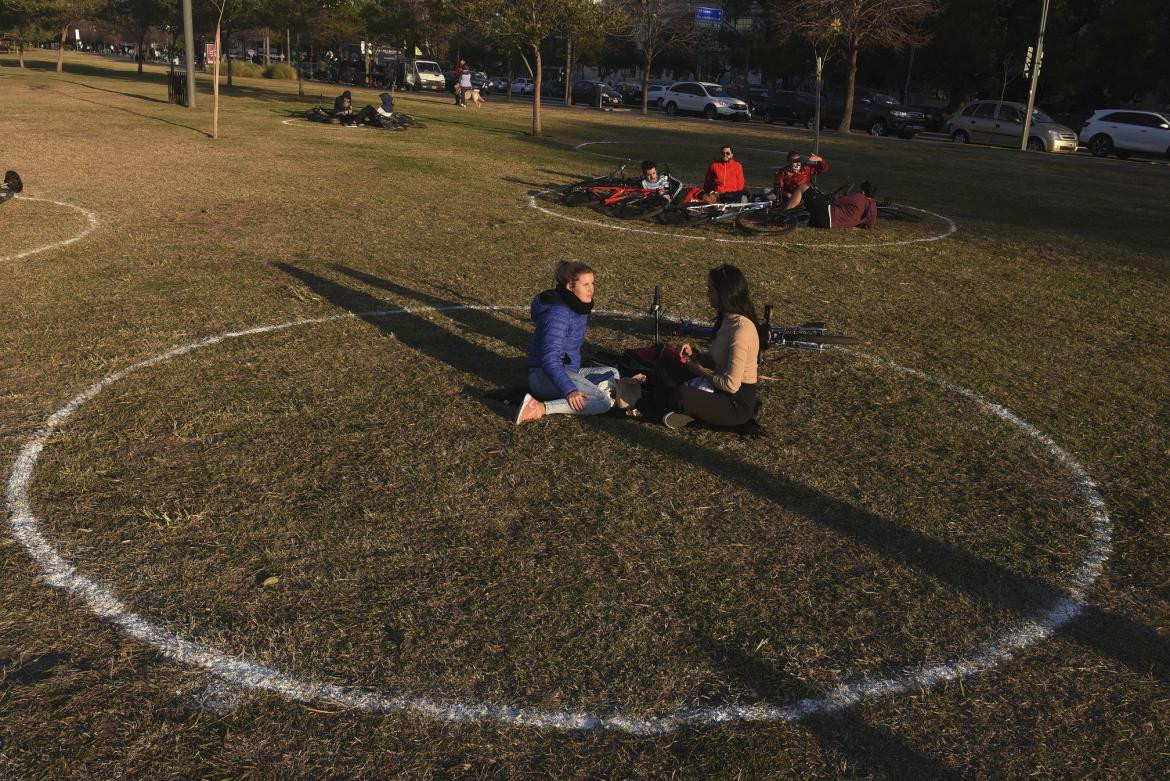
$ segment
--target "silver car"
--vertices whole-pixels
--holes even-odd
[[[977,143],[1019,148],[1027,106],[1021,103],[991,100],[969,102],[953,115],[946,125],[946,131],[955,143]],[[1040,109],[1034,109],[1027,147],[1029,151],[1074,152],[1078,145],[1077,135],[1073,130],[1057,122]]]

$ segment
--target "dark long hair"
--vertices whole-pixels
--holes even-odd
[[[716,331],[726,315],[740,315],[747,318],[758,327],[759,321],[754,304],[751,299],[748,283],[743,273],[735,266],[725,264],[708,271],[708,281],[715,292],[719,311],[715,324]]]

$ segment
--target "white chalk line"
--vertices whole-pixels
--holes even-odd
[[[47,251],[67,246],[83,239],[95,230],[99,223],[97,216],[94,212],[77,205],[45,198],[20,194],[14,199],[21,200],[44,202],[75,210],[85,216],[87,224],[82,232],[68,239],[48,244],[18,253],[0,257],[0,262],[4,262],[16,260]]]
[[[236,657],[165,628],[128,609],[109,588],[83,575],[45,538],[29,501],[35,465],[48,439],[83,405],[109,386],[138,371],[226,340],[341,320],[463,310],[498,311],[523,307],[453,305],[314,317],[229,332],[178,346],[116,371],[85,389],[49,416],[44,426],[27,440],[16,457],[7,484],[6,498],[13,534],[39,565],[46,582],[83,600],[92,612],[179,663],[201,667],[234,686],[273,693],[299,703],[324,702],[364,712],[407,713],[449,722],[492,721],[506,725],[581,731],[603,729],[641,735],[666,733],[688,726],[704,726],[733,721],[794,721],[818,714],[830,714],[873,698],[917,692],[994,668],[1050,635],[1084,610],[1087,592],[1101,574],[1112,550],[1112,524],[1100,491],[1089,473],[1052,439],[1005,408],[971,391],[881,358],[851,350],[844,352],[963,396],[983,410],[1027,433],[1071,475],[1071,482],[1088,504],[1091,530],[1087,555],[1071,576],[1062,597],[1030,617],[1004,625],[985,640],[948,659],[909,666],[889,677],[864,677],[835,685],[824,696],[785,703],[730,704],[686,708],[660,716],[644,717],[451,700],[332,684],[288,675],[277,669]]]
[[[778,240],[732,238],[699,235],[674,231],[632,227],[603,221],[583,219],[552,210],[540,205],[537,201],[539,197],[557,191],[553,189],[546,189],[528,195],[528,206],[556,218],[586,225],[614,230],[711,242],[809,248],[844,249],[872,249],[932,242],[945,239],[958,232],[958,226],[950,217],[922,208],[899,203],[903,207],[941,220],[947,227],[945,231],[930,236],[903,240],[861,244],[835,243],[803,243]],[[589,141],[577,145],[574,149],[581,152],[587,145],[626,143],[621,141]],[[589,151],[587,153],[624,161],[628,159]]]

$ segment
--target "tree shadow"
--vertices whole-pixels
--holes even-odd
[[[169,104],[169,101],[157,98],[135,93],[124,92],[96,86],[83,82],[64,80],[62,82],[72,84],[90,89],[124,96],[154,103]]]
[[[783,473],[770,471],[730,454],[700,444],[657,425],[616,424],[612,421],[580,416],[577,424],[596,428],[598,435],[619,439],[624,446],[655,451],[667,457],[685,461],[879,555],[984,602],[1030,620],[1066,597],[1064,590],[898,524],[875,513],[826,494]],[[1059,628],[1057,633],[1164,684],[1170,683],[1170,640],[1137,621],[1092,605],[1083,606],[1079,615]],[[511,362],[414,313],[396,316],[393,323],[408,322],[412,327],[393,330],[400,341],[432,358],[493,385],[525,380],[518,361]],[[489,336],[523,352],[531,338],[530,329],[500,319],[498,310],[468,309],[462,304],[341,265],[334,269],[368,285],[441,311],[463,329]],[[300,280],[335,305],[357,314],[387,309],[387,301],[283,262],[274,267]],[[599,322],[620,331],[633,329],[637,322],[627,316],[596,317]],[[384,318],[366,317],[376,327],[388,333],[392,323]]]
[[[109,109],[123,112],[137,117],[144,118],[181,128],[193,131],[205,137],[211,138],[211,134],[202,129],[176,122],[160,117],[135,111],[124,107],[92,100],[75,95],[70,95],[71,98]]]

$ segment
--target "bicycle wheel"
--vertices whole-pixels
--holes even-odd
[[[793,339],[796,341],[827,345],[857,345],[860,341],[858,338],[841,335],[833,335],[824,334],[820,335],[802,335]]]
[[[879,216],[885,219],[914,223],[920,222],[923,219],[921,214],[891,202],[886,202],[877,206]]]
[[[581,206],[592,202],[596,200],[594,193],[587,188],[583,187],[569,189],[563,194],[562,199],[563,205],[573,207]]]
[[[662,224],[681,227],[694,226],[709,221],[710,217],[706,209],[695,207],[682,207],[673,209],[664,210],[659,216],[659,220]]]
[[[661,197],[649,197],[647,198],[638,198],[620,202],[614,205],[610,212],[616,218],[626,220],[653,218],[663,213],[666,205]]]
[[[777,234],[786,232],[798,226],[798,221],[794,215],[779,209],[772,209],[747,211],[737,216],[735,221],[737,226],[746,232],[756,234]]]

